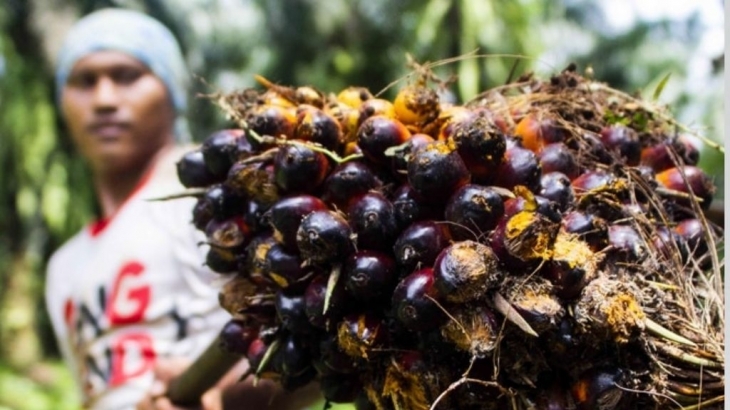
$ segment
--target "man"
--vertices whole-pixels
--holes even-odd
[[[187,74],[178,44],[168,29],[150,17],[128,10],[108,9],[91,14],[76,24],[68,35],[59,54],[56,82],[60,111],[76,147],[89,164],[101,213],[98,220],[76,235],[54,254],[49,264],[46,288],[46,303],[61,350],[81,387],[85,407],[97,409],[173,408],[167,399],[155,397],[165,389],[158,382],[168,380],[206,348],[230,316],[218,306],[217,291],[213,286],[217,276],[204,267],[204,250],[197,245],[204,238],[190,225],[192,200],[147,201],[182,190],[174,166],[184,151],[175,144],[188,138],[185,120]],[[262,409],[276,392],[274,408],[296,408],[297,403],[268,384],[255,389],[248,383],[235,383],[234,373],[203,397],[204,409],[222,408],[222,396]]]

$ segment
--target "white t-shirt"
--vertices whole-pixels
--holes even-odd
[[[174,164],[184,151],[176,149],[162,159],[115,215],[105,221],[96,223],[78,233],[53,255],[49,263],[46,288],[46,302],[52,324],[64,358],[71,368],[81,389],[85,407],[104,410],[131,409],[148,391],[153,379],[152,370],[157,358],[179,356],[195,358],[207,347],[230,317],[218,304],[219,276],[204,267],[205,248],[198,244],[206,238],[191,224],[193,198],[153,201],[148,200],[184,190],[177,178]]]

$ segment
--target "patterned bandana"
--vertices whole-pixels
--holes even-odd
[[[184,114],[187,106],[188,75],[179,45],[171,32],[158,21],[142,13],[121,9],[104,9],[85,16],[71,29],[60,50],[56,72],[56,93],[59,103],[62,90],[73,67],[78,60],[93,52],[103,50],[112,50],[124,52],[134,57],[146,65],[166,86],[177,114],[175,129],[176,139],[180,142],[189,142],[190,138]]]

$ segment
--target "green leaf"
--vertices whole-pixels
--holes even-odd
[[[632,128],[640,132],[645,131],[647,127],[648,123],[648,119],[646,114],[642,112],[636,112],[633,116],[631,122]]]
[[[658,99],[666,85],[672,73],[668,72],[662,79],[658,84],[655,89],[653,95],[653,100],[658,100]]]
[[[630,119],[626,118],[620,113],[616,113],[608,109],[604,114],[604,120],[611,125],[619,124],[622,125],[627,125],[630,123]]]

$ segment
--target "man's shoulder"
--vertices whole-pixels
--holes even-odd
[[[52,253],[51,260],[61,259],[66,257],[77,252],[85,246],[83,245],[86,241],[86,236],[89,234],[86,231],[90,228],[87,226],[85,226],[70,238],[63,243],[56,251]]]
[[[52,280],[56,276],[55,272],[63,271],[70,266],[74,266],[77,260],[89,251],[88,247],[84,244],[88,243],[88,232],[86,232],[89,226],[86,226],[65,242],[58,249],[52,253],[47,266],[48,280]]]

